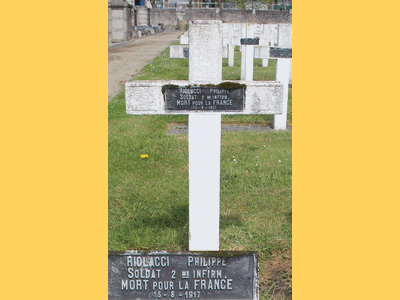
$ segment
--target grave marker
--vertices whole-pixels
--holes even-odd
[[[189,49],[188,45],[171,45],[170,48],[170,58],[188,58],[189,56]]]
[[[284,94],[283,113],[278,115],[274,115],[274,128],[277,129],[286,130],[287,116],[288,95],[288,91],[289,83],[291,83],[291,79],[292,43],[292,24],[278,24],[278,47],[271,47],[272,54],[277,56],[276,80],[284,84]]]
[[[251,26],[251,24],[243,24],[244,28],[243,33],[246,37],[241,39],[241,47],[242,51],[241,56],[241,80],[248,81],[253,81],[253,71],[254,49],[254,45],[258,45],[260,39],[254,39],[254,26]]]
[[[189,81],[170,80],[154,81],[135,81],[127,82],[125,86],[126,110],[128,114],[189,114],[189,251],[219,251],[219,203],[221,114],[282,114],[283,84],[276,82],[233,81],[228,83],[222,81],[222,21],[201,21],[189,21]]]
[[[258,48],[256,45],[255,50],[255,58],[260,58],[263,56],[262,59],[262,67],[268,67],[269,63],[269,50],[270,42],[269,40],[265,38],[261,38],[260,41],[260,45]],[[259,54],[261,54],[266,51],[267,55],[260,55],[257,57],[257,49],[259,52]],[[272,44],[271,46],[273,46]]]
[[[232,43],[232,40],[228,45],[228,65],[229,67],[233,67],[234,65],[234,51],[235,47]]]
[[[282,114],[274,115],[274,129],[286,130],[287,117],[288,97],[288,91],[290,74],[290,70],[292,54],[292,49],[288,48],[270,47],[270,58],[272,59],[277,58],[276,75],[276,80],[284,84],[283,105],[283,110]]]
[[[226,253],[222,256],[217,256],[194,253],[185,253],[173,254],[161,252],[146,253],[127,252],[109,254],[108,261],[109,282],[108,294],[110,300],[145,299],[218,299],[245,300],[258,300],[258,277],[256,256],[252,254],[232,255]]]
[[[278,27],[278,35],[277,37],[278,41],[277,43],[278,47],[291,48],[292,48],[292,24],[279,24]],[[292,84],[292,61],[290,58],[290,67],[289,80],[289,84]]]
[[[278,43],[278,25],[281,29],[280,42],[282,47],[291,47],[291,24],[257,24],[235,23],[223,23],[223,33],[224,47],[226,43],[232,43],[233,46],[237,46],[240,45],[240,50],[242,53],[243,47],[240,40],[248,38],[247,33],[249,30],[253,31],[253,37],[259,37],[259,46],[275,46],[275,43]],[[262,58],[262,67],[268,67],[268,58]],[[233,60],[228,62],[228,66],[234,66]],[[290,40],[290,46],[285,43]],[[288,39],[289,33],[290,35]]]
[[[187,45],[189,40],[188,34],[187,32],[183,32],[185,33],[181,35],[180,38],[180,44],[183,45]]]

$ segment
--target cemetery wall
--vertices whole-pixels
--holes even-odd
[[[154,8],[150,10],[150,23],[153,24],[163,23],[164,28],[167,28],[173,26],[173,28],[175,28],[177,23],[177,17],[176,10],[175,8],[167,9],[158,9]]]
[[[222,9],[188,9],[177,12],[176,9],[155,9],[150,9],[150,23],[153,24],[163,23],[165,28],[170,27],[176,27],[177,24],[187,23],[191,20],[220,20],[227,23],[256,23],[269,24],[288,23],[292,23],[292,16],[291,11],[257,11],[254,15],[251,10]]]
[[[146,6],[142,6],[137,9],[136,18],[137,16],[137,25],[140,26],[148,26],[150,25],[149,20],[149,10]]]
[[[292,23],[292,15],[290,11],[267,11],[265,10],[261,11],[257,11],[253,15],[251,10],[241,10],[225,9],[220,12],[220,20],[227,23],[258,23],[267,24],[288,23]]]
[[[112,20],[111,9],[112,8],[108,7],[108,43],[110,44],[112,40]]]

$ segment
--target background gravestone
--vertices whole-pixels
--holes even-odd
[[[287,48],[292,48],[292,24],[278,24],[278,35],[277,40],[278,38],[278,44],[277,42],[278,47]],[[289,81],[289,84],[292,84],[292,59],[290,59]]]

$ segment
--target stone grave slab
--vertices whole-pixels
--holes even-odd
[[[171,45],[170,48],[170,58],[189,58],[189,49],[188,45]]]
[[[110,252],[108,258],[108,288],[109,300],[148,299],[205,299],[258,300],[258,272],[256,255],[251,253],[232,255],[232,253],[169,253],[162,252],[144,253],[136,252],[114,253]]]

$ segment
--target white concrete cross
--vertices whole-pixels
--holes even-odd
[[[291,81],[291,69],[292,49],[291,45],[292,41],[292,24],[278,24],[278,44],[279,48],[275,47],[247,45],[242,45],[241,74],[241,80],[252,81],[253,79],[253,63],[254,58],[266,58],[277,59],[276,74],[275,80],[284,84],[284,94],[283,113],[274,115],[274,129],[279,130],[286,130],[288,99],[288,88]],[[254,27],[248,24],[246,32],[247,39],[241,39],[252,41]],[[281,53],[285,53],[285,55],[272,56],[270,55],[271,49],[275,54],[280,51],[275,49],[282,49]],[[290,54],[288,57],[289,50],[290,48]]]
[[[291,83],[292,48],[292,24],[278,24],[278,47],[285,49],[290,49],[290,55],[278,55],[281,57],[277,57],[276,77],[275,80],[280,82],[284,84],[284,94],[283,113],[278,115],[274,115],[274,129],[286,130],[287,117],[288,97],[288,93],[289,83]],[[289,52],[284,50],[282,51],[287,53]],[[283,56],[288,56],[286,57],[282,57]]]
[[[251,24],[243,24],[243,29],[242,33],[246,37],[241,39],[241,50],[242,48],[241,57],[241,80],[248,81],[253,81],[253,76],[254,54],[254,43],[244,44],[243,41],[251,41],[254,37],[254,26]],[[260,39],[256,39],[253,41],[257,41]],[[258,41],[257,44],[258,46]]]
[[[186,30],[180,37],[180,44],[183,45],[187,45],[188,43],[188,33]]]
[[[228,65],[229,67],[233,67],[234,65],[234,53],[235,45],[234,47],[232,40],[230,43],[229,41],[228,48]]]
[[[277,43],[278,47],[288,48],[292,48],[292,24],[278,24],[277,39]],[[289,83],[292,84],[292,59],[290,59],[290,68],[289,79]]]
[[[274,129],[286,130],[287,117],[288,95],[288,89],[291,77],[291,70],[292,48],[290,47],[283,48],[283,47],[256,46],[254,47],[254,58],[260,58],[264,60],[273,59],[277,59],[276,72],[275,80],[280,82],[284,84],[284,100],[283,113],[278,115],[274,115]],[[251,62],[246,60],[244,68],[248,69],[248,67]],[[272,50],[272,56],[269,54]],[[252,74],[248,76],[252,78]]]
[[[126,110],[127,114],[143,115],[150,114],[189,114],[189,130],[188,134],[189,148],[189,251],[219,251],[219,218],[220,164],[221,114],[278,114],[282,112],[283,102],[283,85],[278,82],[271,82],[231,81],[231,85],[244,85],[245,89],[229,89],[218,85],[222,83],[222,21],[189,21],[189,81],[170,80],[154,81],[135,81],[127,82],[125,86]]]
[[[274,129],[279,130],[286,130],[287,117],[288,99],[288,94],[289,82],[290,72],[291,48],[276,48],[277,49],[286,49],[290,50],[290,57],[277,57],[271,56],[271,51],[276,47],[270,47],[270,58],[277,58],[276,75],[276,80],[283,83],[284,87],[283,100],[284,98],[283,105],[283,110],[282,114],[274,114]]]

